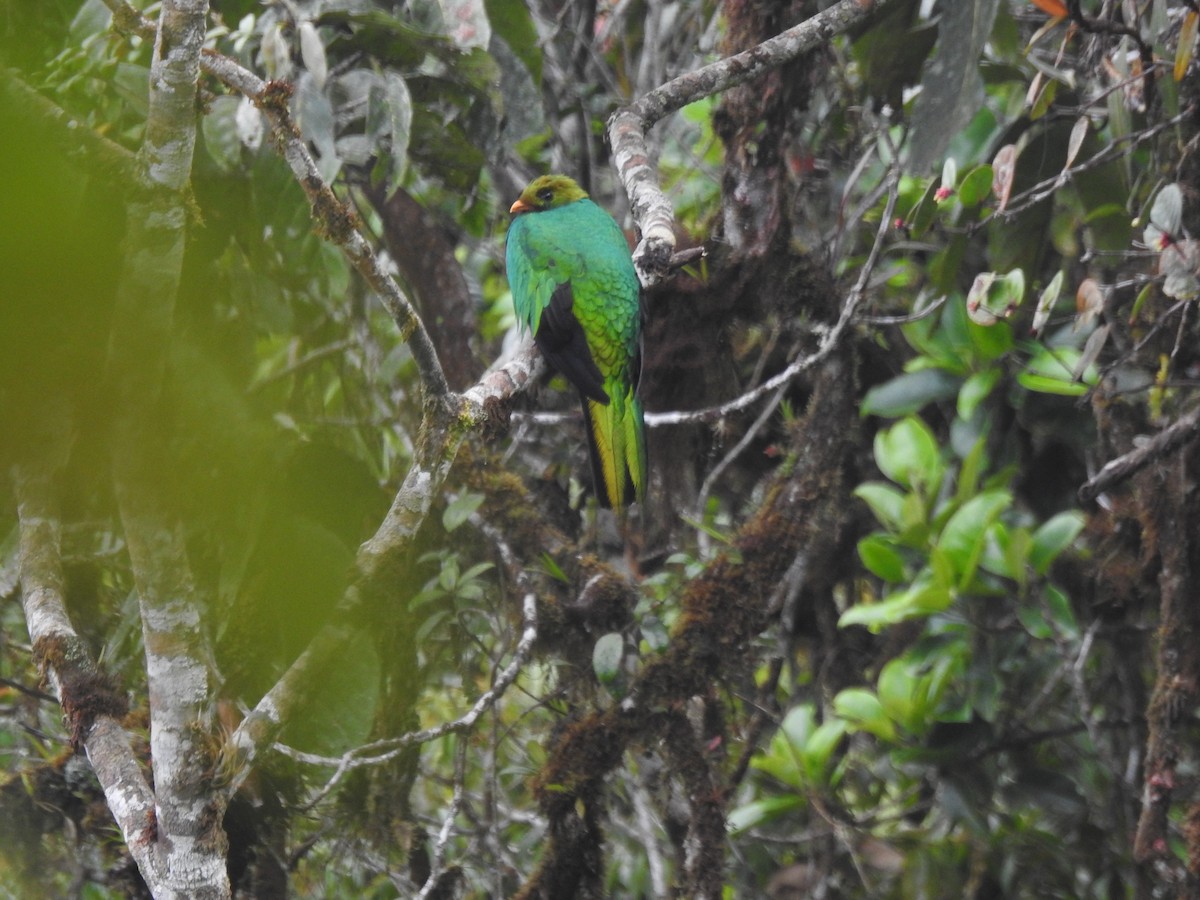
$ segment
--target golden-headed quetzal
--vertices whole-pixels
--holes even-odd
[[[642,403],[636,394],[641,364],[640,286],[626,241],[617,223],[568,176],[550,175],[534,179],[510,208],[514,217],[508,231],[506,250],[507,274],[520,327],[530,330],[547,362],[579,390],[586,423],[596,493],[601,505],[621,512],[631,501],[644,499],[647,467]]]

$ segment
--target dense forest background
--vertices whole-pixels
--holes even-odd
[[[132,897],[1157,897],[1200,896],[1197,704],[1200,687],[1200,251],[1200,73],[1196,0],[619,0],[166,0],[0,3],[0,891],[15,896]],[[576,399],[516,328],[502,262],[508,207],[531,178],[549,171],[571,174],[625,227],[644,288],[643,396],[649,426],[650,490],[625,522],[595,507]]]

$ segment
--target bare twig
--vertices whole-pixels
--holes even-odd
[[[1126,145],[1136,146],[1192,118],[1194,109],[1190,107],[1175,116],[1146,129],[1119,137],[1089,158],[1039,182],[1014,197],[1003,211],[993,211],[973,223],[970,230],[976,232],[997,217],[1007,219],[1029,207],[1050,197],[1069,178],[1127,154]]]
[[[871,249],[861,269],[857,280],[844,299],[838,319],[834,325],[825,330],[815,351],[797,358],[785,369],[748,392],[721,405],[700,410],[647,414],[646,421],[654,426],[717,421],[723,417],[747,408],[762,398],[786,385],[801,373],[820,363],[833,351],[854,319],[880,255],[888,232],[897,200],[898,171],[893,164],[888,175],[888,199]]]
[[[694,510],[695,518],[702,520],[712,487],[730,465],[736,461],[775,413],[786,392],[786,384],[778,389],[737,443],[709,472],[702,483]],[[701,529],[697,534],[702,558],[707,555],[710,541],[708,535]]]
[[[1200,408],[1197,408],[1160,432],[1142,446],[1108,462],[1100,471],[1081,486],[1078,493],[1081,502],[1086,503],[1092,501],[1102,493],[1123,482],[1151,463],[1159,460],[1181,449],[1200,435]]]
[[[861,315],[857,317],[857,321],[871,325],[891,326],[908,324],[919,321],[930,316],[941,308],[947,301],[949,295],[943,295],[926,307],[906,315],[888,316],[875,316]]]
[[[447,849],[455,820],[462,805],[466,775],[466,761],[469,742],[464,740],[459,743],[455,759],[454,787],[451,802],[438,833],[431,856],[430,873],[417,896],[419,900],[429,897],[439,887]]]
[[[385,763],[394,759],[410,746],[430,742],[451,733],[469,731],[506,691],[519,675],[527,661],[537,635],[536,596],[531,592],[525,594],[522,602],[523,618],[523,632],[509,664],[497,677],[489,690],[480,696],[469,710],[457,719],[429,728],[359,746],[338,757],[329,757],[306,753],[281,745],[275,745],[278,750],[293,758],[306,763],[336,767],[334,773],[309,804],[315,804],[328,795],[348,772],[357,768]]]

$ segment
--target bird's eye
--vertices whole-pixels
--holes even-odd
[[[553,190],[550,188],[543,188],[537,192],[537,199],[542,203],[550,203],[553,198]]]

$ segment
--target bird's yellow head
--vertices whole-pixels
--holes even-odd
[[[542,211],[556,208],[588,197],[587,193],[570,177],[562,175],[545,175],[537,178],[528,185],[517,200],[512,205],[509,212],[515,215],[528,212]]]

